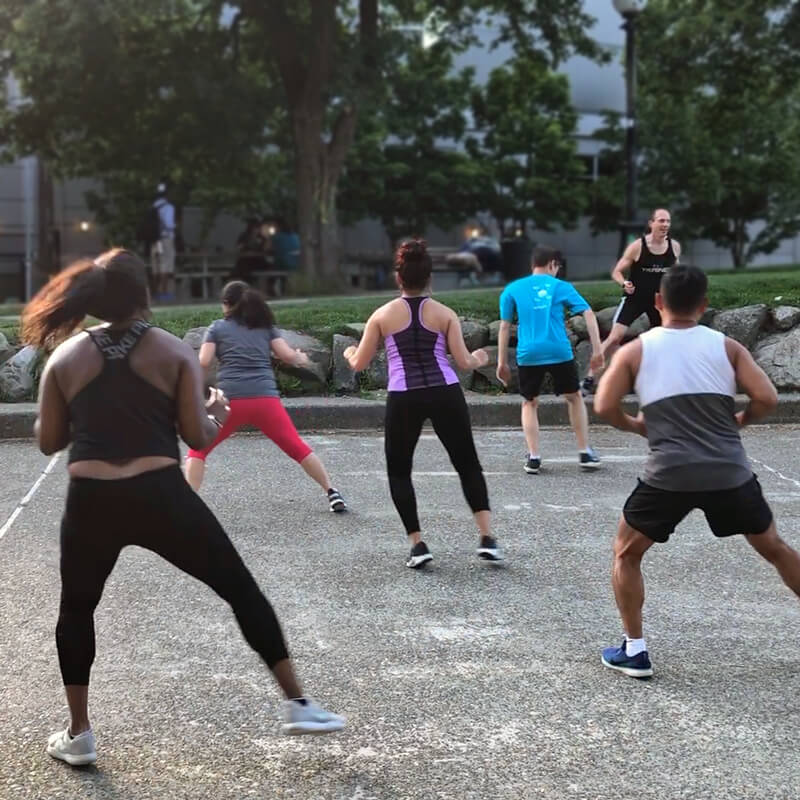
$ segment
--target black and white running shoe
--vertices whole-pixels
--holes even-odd
[[[583,397],[586,397],[594,395],[596,390],[596,382],[594,376],[586,376],[583,380],[581,384],[581,392]]]
[[[524,466],[525,472],[529,474],[538,474],[541,466],[541,462],[540,458],[534,458],[528,457]]]
[[[412,548],[406,562],[406,566],[413,569],[420,569],[434,558],[423,541],[420,541]]]
[[[503,560],[503,554],[495,539],[490,536],[483,536],[477,549],[477,554],[482,560],[493,562],[499,562]]]
[[[579,464],[582,469],[595,469],[600,467],[600,460],[591,447],[588,447],[587,451],[579,453]]]
[[[329,507],[331,512],[341,513],[347,511],[347,506],[341,494],[335,489],[332,488],[328,490]]]

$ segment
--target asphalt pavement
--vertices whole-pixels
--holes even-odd
[[[256,435],[236,436],[211,455],[204,495],[277,610],[307,694],[349,718],[346,731],[327,737],[285,738],[278,735],[278,694],[266,669],[247,647],[228,608],[211,591],[140,548],[124,550],[96,614],[97,650],[89,702],[99,749],[97,766],[75,770],[45,755],[46,737],[67,719],[53,638],[58,606],[58,527],[66,486],[65,456],[42,478],[49,461],[28,442],[0,441],[3,472],[0,499],[0,651],[2,657],[0,799],[289,798],[356,800],[436,798],[728,799],[797,798],[800,781],[797,740],[800,723],[800,603],[742,539],[718,543],[695,511],[666,546],[654,547],[646,557],[645,631],[656,675],[642,683],[602,668],[599,650],[622,639],[609,581],[610,544],[622,504],[644,463],[644,440],[596,427],[592,440],[603,460],[601,471],[581,473],[569,430],[543,431],[543,472],[533,477],[521,471],[524,448],[519,430],[476,430],[476,440],[489,485],[496,532],[508,559],[502,568],[480,563],[474,553],[478,538],[455,475],[440,444],[426,430],[416,455],[415,478],[425,538],[435,557],[427,571],[404,568],[407,545],[386,485],[382,437],[374,432],[305,434],[352,508],[347,515],[332,515],[319,488],[269,442]],[[744,438],[783,536],[800,549],[800,425],[750,428]],[[29,503],[4,526],[25,495]]]

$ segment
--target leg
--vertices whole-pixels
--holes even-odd
[[[800,554],[779,537],[774,519],[768,529],[760,534],[746,536],[748,543],[765,559],[775,567],[784,582],[796,595],[800,596]]]
[[[404,525],[412,546],[421,542],[421,536],[415,492],[411,478],[413,463],[413,456],[422,428],[424,418],[417,408],[412,406],[412,398],[407,397],[411,392],[390,392],[387,401],[385,421],[385,451],[390,492],[392,499]]]
[[[607,362],[611,359],[616,351],[620,347],[629,326],[618,322],[615,322],[609,335],[602,343],[602,352]]]
[[[435,432],[448,453],[451,462],[458,473],[464,495],[473,513],[481,538],[490,534],[490,515],[487,486],[474,444],[468,408],[460,385],[444,388],[440,393],[431,412],[431,421]]]
[[[586,451],[589,445],[588,438],[588,414],[580,391],[572,393],[565,394],[564,398],[567,403],[570,423],[575,434],[579,451]]]
[[[521,417],[522,428],[529,454],[535,456],[540,455],[539,446],[538,400],[538,397],[534,397],[529,400],[523,398]]]
[[[199,491],[204,478],[206,458],[219,444],[229,437],[242,425],[241,400],[233,399],[230,403],[231,410],[225,422],[219,430],[216,437],[212,443],[202,450],[190,449],[187,455],[184,470],[186,480],[194,491]]]
[[[612,582],[616,602],[627,638],[642,639],[642,610],[645,596],[643,578],[641,572],[641,561],[644,554],[652,545],[653,541],[635,529],[624,518],[620,521],[614,544],[614,557],[612,573]]]

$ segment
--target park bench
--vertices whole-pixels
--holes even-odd
[[[213,253],[196,253],[182,254],[177,260],[174,278],[175,282],[175,293],[179,302],[185,302],[193,299],[218,300],[223,286],[230,279],[237,256],[233,253],[215,252]],[[286,292],[289,272],[284,270],[269,269],[253,271],[250,276],[250,282],[266,295],[273,296],[283,296]]]

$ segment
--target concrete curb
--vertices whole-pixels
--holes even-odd
[[[385,401],[378,399],[365,399],[350,397],[297,397],[284,399],[284,403],[298,430],[306,431],[343,430],[379,430],[383,428]],[[520,425],[520,398],[515,395],[488,395],[466,392],[473,425],[477,427],[516,427]],[[5,404],[0,402],[0,439],[32,439],[37,405],[33,403]],[[542,426],[565,426],[569,424],[566,405],[560,397],[542,396],[539,405],[539,419]],[[776,412],[763,421],[770,424],[800,423],[800,394],[781,394]],[[634,413],[637,407],[634,397],[629,397],[624,405],[629,413]],[[592,412],[591,400],[587,400],[592,423],[603,423]],[[737,407],[742,408],[747,398],[738,396]]]

